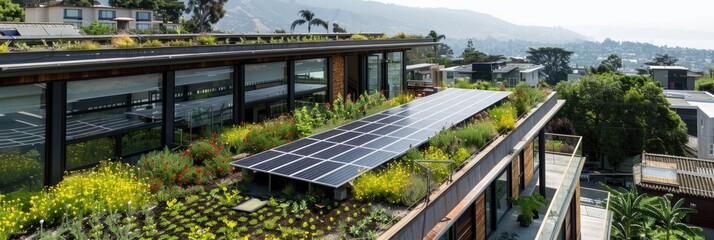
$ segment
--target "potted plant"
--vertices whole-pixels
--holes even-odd
[[[512,204],[519,207],[519,213],[518,220],[521,227],[527,227],[531,225],[535,217],[535,213],[541,208],[547,204],[546,200],[543,196],[538,193],[534,193],[533,195],[529,196],[523,196],[516,199],[511,198],[510,200]]]

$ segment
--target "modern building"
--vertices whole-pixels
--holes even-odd
[[[714,205],[711,204],[714,199],[714,161],[706,159],[700,159],[666,155],[643,153],[642,162],[633,166],[634,179],[636,186],[644,192],[650,195],[659,196],[669,193],[673,194],[673,203],[683,198],[685,199],[682,207],[688,207],[696,210],[697,212],[688,215],[682,222],[703,227],[714,228],[714,218],[711,217],[714,212]]]
[[[453,86],[454,83],[456,79],[465,79],[470,81],[470,80],[472,76],[470,70],[470,68],[466,69],[468,68],[464,66],[455,66],[451,67],[440,69],[441,77],[444,83],[448,86]]]
[[[444,66],[435,64],[425,63],[420,64],[406,65],[407,91],[411,94],[418,96],[424,96],[429,95],[434,92],[434,87],[438,87],[441,86],[442,80],[442,76],[440,70],[444,68]]]
[[[679,90],[694,90],[695,83],[696,79],[702,77],[702,73],[694,72],[690,71],[688,68],[679,66],[648,66],[650,73],[651,77],[656,81],[660,82],[661,86],[666,89]]]
[[[337,41],[123,49],[109,49],[82,51],[5,53],[0,60],[0,157],[0,167],[21,169],[16,180],[4,175],[0,191],[10,191],[32,186],[43,186],[57,183],[66,171],[85,168],[105,159],[118,159],[132,163],[143,153],[169,146],[178,147],[221,130],[223,126],[275,117],[288,112],[303,104],[329,102],[341,95],[355,96],[364,92],[382,92],[390,99],[406,91],[405,52],[413,48],[435,46],[429,39]],[[517,232],[523,239],[606,239],[609,222],[605,219],[583,222],[579,178],[585,159],[578,154],[582,141],[582,137],[545,134],[545,126],[565,103],[550,92],[544,101],[519,118],[514,129],[493,139],[488,145],[481,149],[447,181],[438,186],[381,235],[380,239],[493,239],[503,232]],[[286,157],[290,144],[309,144],[309,148],[293,148],[294,153],[334,149],[345,162],[327,161],[320,178],[311,182],[334,188],[336,197],[344,197],[342,189],[349,188],[348,179],[362,173],[357,166],[365,164],[376,167],[374,162],[352,162],[374,155],[373,160],[387,161],[456,122],[463,122],[507,97],[510,92],[450,89],[316,135],[278,147]],[[517,209],[508,201],[509,197],[527,196],[537,191],[548,199],[547,207],[540,210],[540,218],[529,228],[516,227]],[[270,174],[275,169],[304,166],[303,158],[279,158],[276,154],[268,165],[255,166],[245,162],[232,164]],[[333,141],[352,141],[357,135],[367,137],[367,142],[379,145],[381,150],[348,144],[337,144]],[[547,141],[558,141],[569,147],[564,152],[546,152]],[[313,168],[303,167],[290,176],[308,178]],[[277,152],[268,150],[250,157],[257,159]],[[597,205],[608,199],[590,199]],[[437,112],[424,114],[425,109]]]
[[[670,104],[670,108],[677,113],[687,126],[687,132],[690,137],[688,147],[696,151],[697,158],[706,159],[714,159],[714,95],[708,92],[704,91],[674,90],[664,90],[663,93]]]
[[[526,63],[508,63],[506,66],[495,70],[493,70],[493,81],[503,81],[508,86],[515,86],[522,82],[526,83],[532,87],[536,87],[540,79],[541,73],[545,66]]]
[[[34,7],[29,7],[25,8],[25,22],[32,23],[66,23],[71,24],[77,27],[90,25],[93,22],[97,22],[102,25],[117,27],[116,18],[133,19],[129,23],[129,29],[146,30],[158,29],[163,22],[157,20],[153,10],[116,8],[102,5],[94,5],[90,7],[71,6],[63,5],[61,0],[53,0],[45,4]]]

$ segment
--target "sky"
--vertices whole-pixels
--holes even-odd
[[[576,1],[570,0],[419,0],[373,0],[380,2],[417,7],[440,7],[458,9],[466,9],[488,14],[515,24],[526,25],[547,26],[551,27],[558,26],[572,30],[597,40],[601,40],[608,37],[618,40],[634,40],[658,44],[679,45],[687,45],[691,47],[714,49],[714,5],[714,1],[706,0],[597,0]],[[665,36],[658,34],[676,29],[679,37]],[[635,28],[640,31],[630,31]]]

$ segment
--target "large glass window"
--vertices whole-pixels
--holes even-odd
[[[151,28],[151,24],[147,23],[136,23],[136,29],[139,30],[150,30]]]
[[[99,16],[98,17],[99,20],[113,20],[115,17],[116,19],[116,11],[112,10],[99,10],[98,13]]]
[[[39,190],[42,186],[44,167],[43,161],[45,142],[45,90],[45,84],[28,85],[5,87],[0,87],[0,193],[7,193],[22,190]]]
[[[368,55],[367,68],[367,92],[370,93],[378,92],[383,90],[382,83],[382,65],[381,65],[383,57],[381,53],[376,54]]]
[[[508,177],[507,169],[499,177],[494,183],[496,186],[496,199],[495,206],[497,219],[496,222],[500,222],[505,215],[509,207],[508,204],[508,198],[510,195],[510,180]]]
[[[160,126],[162,115],[161,103],[162,99],[160,86],[162,81],[160,73],[143,75],[76,81],[67,82],[67,101],[66,138],[68,143],[66,169],[71,170],[86,167],[103,160],[127,155],[143,149],[152,149],[160,147],[160,139],[146,140],[145,145],[138,147],[127,141],[134,139],[151,128],[156,128]],[[156,135],[144,134],[147,138]]]
[[[245,98],[246,108],[245,117],[246,121],[257,122],[267,118],[276,117],[287,111],[288,82],[287,77],[287,62],[272,62],[270,63],[249,64],[245,65]]]
[[[327,93],[328,81],[327,77],[328,69],[326,59],[310,59],[308,60],[301,60],[295,61],[295,89],[297,106],[306,105],[310,105],[316,103],[322,103],[327,102]]]
[[[401,91],[402,83],[403,70],[402,60],[403,62],[402,52],[393,52],[388,54],[388,67],[387,65],[388,71],[388,98],[393,98],[400,95]]]
[[[82,20],[82,10],[80,9],[64,9],[64,19],[71,19]]]
[[[492,206],[493,202],[492,198],[493,194],[491,186],[490,185],[486,187],[485,196],[485,206],[486,212],[485,210],[486,217],[485,215],[486,223],[486,235],[489,236],[492,231],[492,227],[494,226],[492,215],[493,216],[492,210],[493,212],[494,208]]]
[[[232,122],[233,92],[233,71],[232,67],[218,67],[216,68],[207,68],[176,71],[175,78],[175,108],[176,132],[175,139],[179,145],[187,145],[192,141],[201,137],[208,137],[213,133],[218,133],[226,126]]]

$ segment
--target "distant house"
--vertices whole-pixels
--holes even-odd
[[[680,66],[649,66],[650,74],[653,79],[660,82],[662,87],[666,89],[683,90],[694,90],[695,80],[703,76],[699,73],[690,71],[688,68]]]
[[[453,82],[455,78],[468,78],[470,82],[481,81],[502,81],[508,86],[514,86],[524,81],[533,87],[537,86],[541,72],[544,66],[525,63],[507,63],[503,60],[492,62],[480,62],[461,66],[441,69],[444,81],[448,84]]]
[[[714,214],[714,204],[711,204],[714,199],[714,161],[703,159],[690,158],[675,156],[643,153],[642,158],[642,162],[633,166],[633,174],[635,185],[644,192],[650,195],[660,196],[669,193],[673,194],[673,202],[683,198],[685,199],[682,207],[694,208],[698,212],[687,215],[683,222],[698,226],[711,228],[714,227],[714,218],[710,217]]]
[[[25,8],[25,22],[32,23],[64,23],[71,24],[77,27],[89,25],[95,21],[102,25],[109,26],[116,28],[117,26],[115,19],[119,18],[130,19],[129,26],[130,29],[144,30],[158,29],[162,22],[157,20],[153,10],[147,9],[134,9],[118,8],[102,5],[98,2],[94,5],[90,7],[70,6],[62,4],[62,1],[51,0],[47,4],[43,4],[36,7],[29,7]]]
[[[576,81],[580,79],[581,77],[589,75],[588,74],[588,69],[585,67],[577,67],[577,66],[571,70],[573,71],[567,75],[567,81]]]
[[[440,71],[445,66],[441,65],[428,63],[422,63],[420,64],[406,65],[407,91],[415,95],[420,95],[424,96],[428,95],[432,93],[435,86],[440,86],[442,81],[442,75]]]
[[[687,126],[687,133],[692,136],[696,136],[695,141],[690,140],[689,147],[697,150],[697,157],[704,159],[714,159],[714,95],[708,92],[704,91],[674,90],[664,90],[663,93],[670,104],[670,108],[676,112]]]

